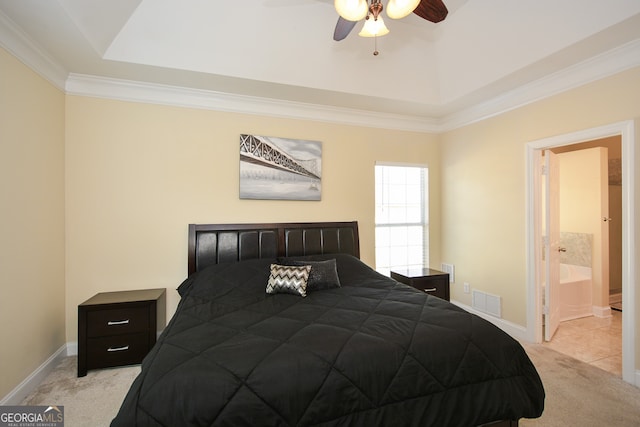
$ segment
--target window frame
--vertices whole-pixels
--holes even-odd
[[[376,162],[374,169],[374,182],[375,192],[374,197],[375,255],[377,271],[387,275],[394,269],[422,268],[429,265],[429,168],[427,164],[404,163]],[[416,205],[420,207],[420,221],[413,221],[409,220],[401,222],[394,220],[383,222],[379,219],[380,193],[385,189],[378,186],[383,185],[388,188],[389,183],[380,183],[378,176],[379,167],[417,168],[421,171],[420,192],[420,201]],[[390,242],[392,233],[386,243],[380,244],[380,236],[384,228],[390,231],[394,228],[399,229],[404,228],[407,234],[399,239],[405,241],[405,245],[395,245],[396,248],[404,247],[404,258],[406,262],[402,263],[392,260],[391,249],[394,245]],[[408,233],[412,227],[421,227],[421,254],[419,261],[412,259],[408,248],[412,246],[409,241],[412,236]],[[408,205],[405,194],[405,200],[401,206],[406,210]],[[389,199],[381,203],[388,207]],[[389,252],[384,256],[383,251]],[[386,257],[383,262],[382,257]]]

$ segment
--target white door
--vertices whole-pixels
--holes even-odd
[[[559,284],[560,266],[560,225],[559,210],[560,206],[559,187],[559,164],[556,155],[549,150],[545,150],[544,156],[545,160],[544,176],[545,194],[545,223],[544,228],[545,272],[546,283],[545,288],[545,305],[544,310],[545,340],[550,341],[558,328],[560,321],[560,288]]]
[[[599,306],[608,309],[609,307],[610,273],[609,258],[610,233],[609,226],[611,219],[609,215],[609,193],[608,160],[608,149],[601,147],[599,161],[600,170],[599,181],[599,199],[600,215],[599,219],[601,223],[600,233],[601,243],[600,249],[601,269],[600,283],[601,283],[599,298],[594,303]],[[604,312],[603,315],[608,315],[608,312]]]

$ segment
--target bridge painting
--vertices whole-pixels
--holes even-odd
[[[240,139],[240,199],[309,200],[321,200],[321,174],[322,146],[321,142],[314,141],[282,138],[245,134],[241,134]]]

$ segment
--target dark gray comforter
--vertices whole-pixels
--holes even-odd
[[[304,426],[308,425],[381,426],[473,426],[497,420],[539,417],[544,407],[544,390],[537,372],[521,346],[513,339],[486,321],[443,300],[425,294],[377,273],[355,257],[334,254],[342,287],[312,292],[305,298],[288,294],[266,295],[265,289],[272,259],[254,260],[213,266],[191,276],[179,288],[182,298],[176,313],[152,350],[142,363],[142,371],[132,386],[112,426]]]

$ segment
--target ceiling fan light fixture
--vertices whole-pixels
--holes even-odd
[[[387,2],[386,12],[389,17],[393,19],[400,19],[405,17],[412,13],[420,3],[421,0],[389,0],[388,4]]]
[[[383,36],[389,33],[389,30],[384,23],[382,16],[378,16],[376,20],[373,17],[369,16],[366,20],[364,25],[362,29],[359,34],[359,36],[364,37],[376,37]]]
[[[339,15],[343,18],[349,21],[358,21],[366,17],[369,9],[368,4],[366,0],[334,0],[334,6]]]

